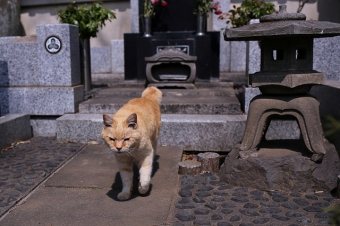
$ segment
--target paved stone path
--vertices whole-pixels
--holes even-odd
[[[77,153],[85,144],[73,143],[62,143],[58,142],[52,137],[34,137],[24,144],[20,144],[17,146],[4,152],[0,153],[0,217],[21,199],[25,196],[44,180],[64,162]]]
[[[276,226],[283,225],[287,226],[310,225],[329,225],[330,213],[324,211],[327,207],[339,204],[339,200],[326,193],[312,193],[304,194],[296,192],[289,193],[285,193],[274,191],[270,192],[266,192],[254,189],[232,186],[218,180],[217,176],[208,173],[196,176],[182,176],[178,200],[175,206],[175,226],[199,225],[236,226],[269,225]]]
[[[168,217],[168,225],[181,226],[194,225],[235,226],[266,225],[270,226],[329,225],[330,214],[324,208],[340,204],[340,200],[336,199],[327,193],[300,193],[296,192],[286,193],[274,191],[269,192],[261,191],[255,189],[232,186],[220,181],[218,176],[208,173],[195,176],[176,176],[175,180],[179,179],[178,193],[171,208],[171,213]],[[5,213],[20,200],[27,195],[67,161],[83,149],[84,144],[76,143],[61,143],[52,138],[33,137],[28,143],[19,145],[0,154],[0,215],[6,217]],[[126,202],[116,202],[104,195],[100,194],[107,202],[106,206],[95,205],[99,212],[110,209],[110,205],[124,206],[129,205],[136,201],[134,205],[144,209],[145,202],[148,197],[143,197]],[[159,192],[174,192],[178,189],[172,181],[173,187],[167,186],[159,191],[155,188],[149,198],[153,200]],[[18,216],[22,216],[24,209],[16,208]],[[52,188],[48,187],[40,190],[40,194]],[[157,176],[163,178],[167,173],[163,172]],[[152,208],[151,201],[147,201],[148,208]],[[96,213],[91,219],[98,221]],[[114,225],[126,225],[121,221]],[[113,219],[118,216],[110,215],[109,219]],[[75,220],[70,216],[69,223]],[[170,163],[163,162],[161,167]],[[82,154],[86,157],[85,153],[80,153],[77,158]],[[172,167],[166,166],[164,170]],[[156,202],[160,203],[159,197]],[[71,205],[75,203],[72,199]],[[10,214],[14,216],[14,211]],[[156,217],[160,215],[155,213]]]

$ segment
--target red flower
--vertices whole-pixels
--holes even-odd
[[[164,7],[165,7],[169,4],[165,1],[162,1],[162,2],[161,6]]]
[[[217,10],[213,13],[217,15],[219,15],[223,13],[221,12],[223,11]]]

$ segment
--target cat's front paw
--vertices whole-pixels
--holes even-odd
[[[143,183],[139,182],[138,190],[140,194],[144,194],[148,192],[150,184],[151,183]]]
[[[131,195],[131,193],[127,192],[120,192],[117,197],[120,201],[121,199],[121,201],[130,199]]]

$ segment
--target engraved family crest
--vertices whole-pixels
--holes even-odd
[[[54,54],[59,52],[62,46],[61,40],[57,37],[55,36],[51,36],[47,38],[45,42],[45,48],[49,53]]]

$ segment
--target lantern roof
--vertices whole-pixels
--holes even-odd
[[[340,24],[325,21],[307,20],[305,15],[301,13],[286,13],[286,5],[281,5],[279,12],[264,16],[260,18],[260,23],[258,23],[247,25],[237,28],[225,29],[224,36],[226,41],[239,41],[260,40],[270,38],[297,37],[302,37],[317,38],[337,36],[340,35]]]

